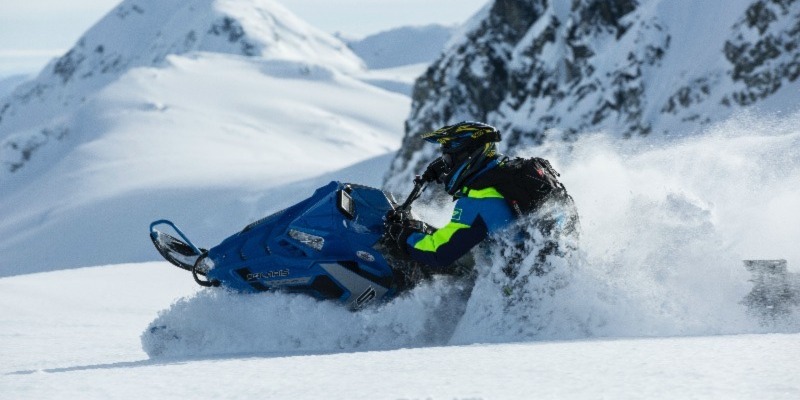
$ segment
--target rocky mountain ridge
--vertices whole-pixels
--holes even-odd
[[[584,133],[606,131],[624,138],[690,134],[747,107],[758,106],[770,111],[792,111],[800,102],[797,77],[800,73],[800,2],[793,0],[741,0],[721,2],[610,0],[576,0],[568,3],[544,0],[496,0],[477,13],[443,54],[416,83],[403,146],[386,178],[389,189],[402,190],[415,172],[421,171],[434,154],[434,148],[423,147],[417,135],[462,120],[481,120],[496,126],[504,132],[503,150],[513,153],[514,148],[539,144],[551,137],[569,141]]]

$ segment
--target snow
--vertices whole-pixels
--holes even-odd
[[[279,4],[271,0],[244,1],[240,0],[209,0],[175,1],[129,0],[123,2],[89,30],[70,51],[44,69],[36,79],[18,87],[10,98],[4,99],[0,129],[1,144],[0,161],[11,165],[23,162],[37,153],[26,154],[19,144],[26,137],[42,136],[41,131],[47,129],[77,131],[80,127],[70,126],[76,114],[87,108],[86,104],[108,85],[117,82],[137,68],[175,67],[174,59],[181,56],[192,57],[199,53],[214,53],[219,55],[244,56],[251,59],[305,65],[307,69],[324,68],[343,73],[354,73],[363,70],[362,62],[343,43],[300,20]],[[235,73],[225,77],[216,76],[217,92],[225,92],[224,78],[235,79]],[[51,140],[34,149],[54,146]],[[5,179],[6,171],[0,171],[0,178]],[[206,93],[189,91],[196,96]]]
[[[49,398],[246,398],[255,397],[305,399],[418,399],[629,398],[673,399],[678,398],[795,399],[800,393],[800,386],[795,379],[800,370],[800,335],[782,334],[648,338],[607,338],[566,341],[558,340],[524,343],[480,344],[419,348],[413,347],[371,351],[343,351],[334,349],[306,353],[290,351],[147,359],[139,344],[138,335],[155,313],[175,298],[197,292],[187,273],[163,262],[76,269],[0,279],[0,306],[7,311],[0,318],[0,383],[4,397],[20,399]],[[277,326],[278,316],[268,314],[263,316]],[[194,315],[207,321],[210,315]]]
[[[14,75],[7,76],[0,78],[0,98],[2,98],[13,92],[16,87],[31,78],[29,76],[22,74],[16,74]]]
[[[423,74],[428,67],[428,63],[416,63],[390,68],[369,70],[355,75],[361,80],[386,90],[402,94],[411,97],[414,84],[417,78]]]

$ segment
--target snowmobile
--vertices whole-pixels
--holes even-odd
[[[382,191],[371,187],[334,181],[316,190],[311,197],[248,225],[210,249],[196,247],[179,228],[169,220],[157,220],[150,225],[150,236],[158,252],[168,261],[178,267],[190,271],[198,284],[208,287],[222,287],[245,293],[276,291],[308,294],[318,299],[337,301],[354,310],[360,309],[369,303],[389,300],[418,283],[425,278],[421,266],[387,243],[384,234],[384,224],[387,218],[411,218],[411,203],[421,195],[425,182],[418,176],[412,191],[404,202],[399,205]],[[164,227],[171,228],[172,234],[166,233]]]

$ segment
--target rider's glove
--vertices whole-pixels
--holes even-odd
[[[435,181],[442,184],[442,176],[448,173],[450,169],[450,167],[443,157],[439,157],[432,161],[428,166],[422,176],[423,182],[431,182]]]
[[[390,212],[385,223],[385,235],[391,244],[393,245],[404,253],[408,253],[407,246],[407,241],[409,236],[414,233],[420,233],[431,234],[434,230],[431,226],[422,221],[411,219],[409,214],[402,212],[400,213]]]

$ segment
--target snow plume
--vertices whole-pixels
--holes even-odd
[[[228,354],[265,353],[277,355],[367,350],[446,344],[463,310],[466,287],[464,283],[441,278],[418,287],[412,292],[380,307],[351,312],[334,302],[321,302],[305,295],[276,293],[244,295],[224,290],[203,290],[194,296],[180,300],[159,315],[142,335],[143,350],[152,357],[166,356],[173,357]]]
[[[782,117],[745,114],[709,128],[702,136],[667,138],[660,142],[631,140],[622,142],[605,133],[584,137],[567,149],[559,142],[528,150],[548,157],[560,173],[580,212],[580,250],[548,259],[553,269],[545,274],[529,273],[536,265],[523,258],[516,276],[505,271],[518,246],[513,237],[501,236],[476,251],[477,276],[468,299],[465,285],[442,279],[422,286],[385,305],[355,313],[329,303],[300,296],[279,294],[239,295],[211,289],[177,303],[161,314],[143,334],[144,349],[153,357],[243,353],[275,354],[331,352],[486,342],[504,342],[602,337],[671,336],[800,331],[800,310],[794,307],[789,317],[770,324],[749,315],[741,301],[752,289],[751,277],[742,264],[743,259],[786,259],[792,273],[800,267],[800,249],[795,244],[800,235],[800,132],[800,113]],[[544,239],[531,230],[524,254],[534,254]]]
[[[800,179],[800,113],[781,118],[743,114],[712,127],[701,137],[668,139],[660,143],[646,142],[620,143],[601,135],[578,141],[568,158],[559,158],[565,181],[575,198],[582,217],[583,233],[581,245],[588,261],[570,289],[570,296],[583,299],[572,311],[588,328],[591,334],[604,336],[695,335],[800,329],[797,312],[794,319],[768,327],[761,326],[746,315],[746,308],[739,303],[752,287],[749,274],[742,265],[742,259],[787,259],[791,269],[800,266],[800,251],[795,244],[800,235],[800,189],[796,184]],[[555,328],[546,336],[557,338],[564,333]]]
[[[464,315],[449,343],[502,342],[534,339],[540,336],[542,331],[555,328],[561,334],[574,338],[575,333],[565,332],[565,328],[572,330],[576,329],[563,319],[572,317],[569,308],[563,308],[568,299],[561,296],[574,280],[576,275],[585,264],[579,248],[579,226],[577,217],[559,203],[547,202],[540,210],[519,220],[508,229],[493,236],[483,245],[474,252],[478,275]],[[585,329],[578,336],[586,336]]]

